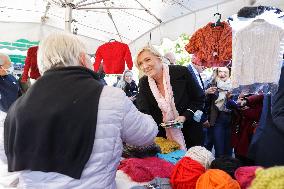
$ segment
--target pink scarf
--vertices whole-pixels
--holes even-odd
[[[162,112],[163,118],[163,122],[167,122],[176,119],[179,115],[175,105],[173,93],[171,84],[170,83],[169,67],[165,64],[163,64],[163,84],[165,92],[165,97],[163,97],[159,90],[155,81],[153,78],[149,77],[148,78],[149,85],[154,97],[156,100],[158,104],[158,106]],[[176,128],[167,128],[166,131],[167,138],[176,142],[180,145],[180,149],[185,150],[186,150],[186,147],[183,134],[181,130]]]

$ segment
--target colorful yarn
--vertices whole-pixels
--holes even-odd
[[[252,181],[255,177],[256,168],[257,169],[262,167],[259,166],[247,166],[243,167],[239,167],[235,172],[235,174],[234,174],[236,179],[240,185],[241,189],[246,189],[250,186]]]
[[[155,142],[159,147],[160,145],[161,151],[161,153],[166,154],[180,149],[180,148],[179,144],[174,141],[169,140],[162,137],[157,137],[155,138]]]
[[[181,159],[176,165],[171,176],[170,181],[171,184],[173,189],[195,189],[196,183],[196,182],[201,174],[202,175],[205,171],[205,169],[203,165],[202,165],[198,162],[188,157],[185,157]]]
[[[176,150],[176,151],[166,154],[164,154],[158,153],[157,156],[158,157],[167,161],[171,163],[175,164],[182,158],[183,158],[186,152],[187,151],[181,150]]]
[[[208,169],[211,163],[215,158],[214,158],[213,154],[204,147],[200,146],[194,146],[189,149],[185,155],[187,157],[189,157],[194,160],[202,164],[205,168],[206,169]]]
[[[277,167],[273,167],[266,169],[257,169],[256,172],[256,176],[254,180],[253,180],[249,189],[284,189],[284,166],[275,166]]]
[[[234,174],[237,168],[239,168],[241,165],[240,161],[238,159],[226,156],[224,157],[217,158],[213,161],[212,162],[210,166],[211,169],[219,169],[224,171],[229,174],[232,178],[236,178],[234,176]]]
[[[196,189],[240,189],[240,187],[237,181],[231,178],[231,176],[225,172],[221,170],[217,169],[210,169],[200,176],[196,184]]]
[[[166,161],[156,157],[150,157],[142,159],[136,158],[131,158],[122,160],[120,165],[119,165],[118,169],[121,170],[127,174],[133,181],[138,182],[148,182],[152,180],[156,177],[166,178],[170,178],[174,165]]]

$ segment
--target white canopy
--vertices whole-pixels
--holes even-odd
[[[63,31],[67,22],[71,22],[71,31],[76,32],[87,46],[89,53],[94,53],[98,46],[113,39],[129,44],[132,53],[151,40],[152,44],[160,44],[164,37],[175,39],[182,33],[192,34],[195,31],[209,22],[215,20],[213,14],[217,12],[221,13],[223,19],[235,13],[241,8],[248,5],[253,0],[0,0],[0,42],[5,41],[12,42],[22,38],[32,41],[39,41],[48,34],[55,31]],[[284,8],[284,0],[257,0],[254,5],[272,5],[280,8]],[[69,12],[65,17],[67,9],[72,11],[72,21],[68,17]]]

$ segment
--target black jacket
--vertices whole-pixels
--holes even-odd
[[[169,65],[170,82],[173,90],[173,92],[176,108],[180,115],[186,117],[186,121],[184,124],[184,129],[186,129],[188,125],[200,125],[193,120],[193,113],[187,110],[188,108],[194,111],[203,109],[205,96],[201,88],[190,73],[186,67],[175,65]],[[136,104],[137,102],[137,108],[142,112],[151,115],[157,124],[162,123],[162,113],[158,106],[158,105],[150,89],[147,76],[143,76],[140,80],[138,88],[139,90],[137,97]],[[159,136],[165,136],[164,129],[159,128]]]
[[[124,88],[124,92],[127,94],[125,95],[129,97],[136,96],[137,92],[138,92],[138,88],[134,80],[130,83],[125,82],[127,83],[126,84]]]

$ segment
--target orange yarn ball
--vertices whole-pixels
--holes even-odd
[[[223,171],[218,169],[210,169],[200,176],[196,184],[196,189],[240,189],[240,186],[236,180],[232,179],[230,175]]]
[[[205,172],[205,168],[198,162],[188,157],[184,157],[177,163],[172,173],[170,181],[171,184],[173,189],[195,189],[196,183],[200,175],[201,175]]]

